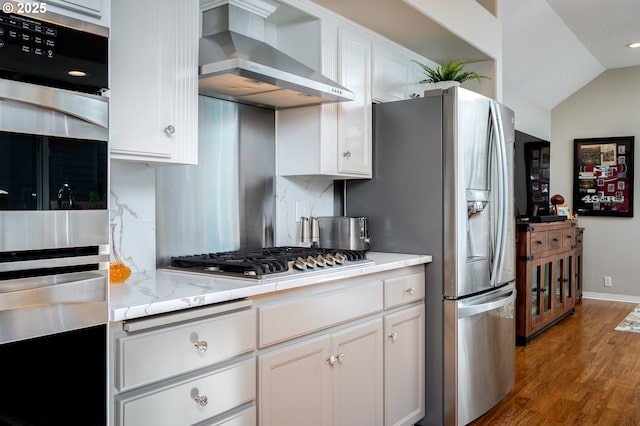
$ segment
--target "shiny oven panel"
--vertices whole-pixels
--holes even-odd
[[[0,79],[0,211],[63,210],[90,210],[107,208],[108,164],[108,98]]]
[[[109,242],[108,177],[108,97],[99,96],[107,81],[107,37],[103,34],[99,38],[55,24],[52,15],[43,21],[0,13],[0,59],[0,358],[5,366],[1,379],[7,390],[0,405],[0,425],[42,425],[65,424],[94,426],[107,424],[107,342]],[[71,80],[59,71],[89,64],[88,79]],[[40,56],[39,43],[48,41],[54,45],[45,58]],[[90,39],[98,40],[98,48],[87,43]],[[87,64],[86,60],[97,55],[101,58]]]
[[[106,323],[108,319],[108,275],[109,247],[107,243],[97,245],[77,246],[0,252],[0,344],[93,326]]]

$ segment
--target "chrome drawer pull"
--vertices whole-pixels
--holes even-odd
[[[208,347],[208,343],[207,342],[203,340],[204,341],[200,341],[194,344],[195,348],[200,352],[204,352],[207,351]]]
[[[413,295],[415,293],[415,289],[412,287],[405,289],[405,292],[408,294]]]
[[[166,136],[170,136],[174,134],[175,132],[175,127],[172,125],[168,125],[163,129]]]
[[[340,362],[342,362],[345,358],[346,357],[344,353],[341,353],[337,355],[337,360]]]
[[[337,361],[337,359],[335,355],[331,355],[330,357],[326,358],[326,360],[330,365],[334,365]]]
[[[194,400],[198,406],[203,407],[205,407],[208,403],[208,397],[206,396],[196,396],[194,399]]]
[[[394,341],[396,341],[398,337],[398,333],[396,332],[394,332],[388,335],[388,337],[389,337]]]

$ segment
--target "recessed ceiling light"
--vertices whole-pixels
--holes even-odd
[[[628,44],[627,43],[626,47],[631,48],[639,48],[640,46],[640,42],[633,42]]]

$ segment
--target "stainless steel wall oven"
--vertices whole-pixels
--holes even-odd
[[[76,84],[70,84],[68,76],[61,76],[67,65],[77,69],[85,54],[68,53],[91,42],[95,46],[107,45],[107,37],[69,29],[72,22],[66,17],[64,26],[55,25],[56,15],[51,14],[38,19],[2,13],[0,17],[0,358],[3,362],[2,382],[11,391],[0,402],[0,425],[107,425],[107,345],[109,244],[108,177],[108,98],[99,94],[106,88],[107,60],[94,62],[86,71],[92,78]]]

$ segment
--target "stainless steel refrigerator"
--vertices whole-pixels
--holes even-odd
[[[425,92],[425,97],[373,105],[373,179],[345,182],[344,210],[348,216],[368,216],[372,251],[431,254],[434,261],[425,266],[426,278],[425,417],[419,425],[465,425],[490,409],[508,393],[515,381],[515,259],[513,181],[514,116],[511,110],[486,97],[461,88]]]

